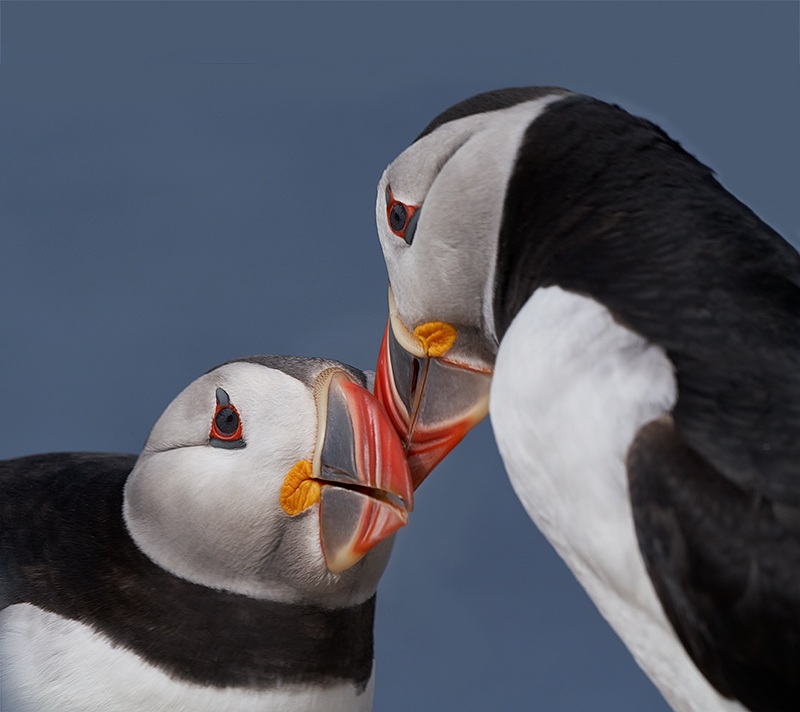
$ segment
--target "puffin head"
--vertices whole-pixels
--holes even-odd
[[[389,319],[382,343],[376,375],[375,392],[404,441],[415,486],[419,485],[436,464],[487,414],[491,376],[499,342],[494,317],[495,271],[506,189],[517,159],[517,151],[527,127],[551,104],[569,95],[568,91],[548,86],[492,91],[461,102],[443,112],[385,169],[378,187],[376,214],[378,232],[389,276]]]
[[[257,598],[319,604],[332,607],[359,604],[372,596],[389,556],[394,532],[405,524],[413,504],[413,490],[402,446],[384,411],[367,389],[366,374],[334,361],[273,356],[257,356],[223,364],[194,381],[174,399],[155,424],[124,488],[124,519],[136,546],[165,570],[196,583]]]

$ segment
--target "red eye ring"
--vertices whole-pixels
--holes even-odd
[[[228,393],[219,386],[216,390],[216,407],[209,435],[209,446],[217,448],[230,449],[237,449],[245,447],[242,431],[241,419],[237,410],[232,404]]]
[[[386,210],[387,222],[391,231],[397,236],[403,238],[409,245],[413,238],[413,234],[407,236],[406,232],[409,226],[413,223],[412,219],[415,213],[419,210],[420,206],[409,205],[401,202],[395,199],[389,186],[386,187]],[[392,215],[394,210],[397,206],[401,207],[404,215],[402,227],[396,228],[393,224]]]
[[[212,421],[209,437],[218,440],[225,442],[234,442],[242,439],[242,428],[241,419],[235,407],[229,404],[225,405],[217,403],[214,417]],[[227,433],[222,431],[221,424],[227,424],[229,427],[233,425],[232,432]]]

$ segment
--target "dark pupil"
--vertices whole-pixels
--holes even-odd
[[[400,203],[397,203],[391,208],[389,217],[391,229],[397,232],[401,232],[406,224],[406,211],[405,206]]]
[[[226,407],[219,410],[215,418],[215,424],[218,431],[225,435],[232,435],[237,431],[239,420],[238,415],[234,409],[230,407]]]

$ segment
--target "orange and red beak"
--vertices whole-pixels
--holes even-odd
[[[414,488],[418,487],[435,466],[459,443],[466,433],[487,415],[491,377],[491,371],[462,363],[452,358],[452,347],[458,336],[456,328],[444,322],[427,322],[410,331],[394,312],[393,298],[390,291],[390,314],[380,351],[375,380],[375,396],[383,405],[406,450]]]
[[[316,450],[312,461],[300,460],[287,475],[281,494],[281,504],[288,514],[295,515],[319,501],[320,541],[327,568],[336,574],[353,566],[374,546],[390,536],[408,522],[408,514],[413,508],[413,488],[408,465],[402,445],[384,410],[372,394],[353,381],[345,371],[335,368],[320,374],[314,389],[318,412],[318,433]]]

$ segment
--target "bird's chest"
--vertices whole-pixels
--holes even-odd
[[[42,610],[29,604],[18,604],[0,611],[0,708],[5,712],[39,712],[46,709],[64,712],[122,712],[146,710],[153,712],[244,712],[269,710],[275,712],[366,712],[371,709],[372,680],[366,690],[359,693],[353,685],[345,684],[321,687],[292,685],[266,690],[235,687],[207,687],[171,677],[124,647],[117,646],[85,625]]]
[[[743,711],[739,704],[724,699],[708,684],[686,654],[665,617],[648,576],[637,544],[628,492],[625,459],[632,440],[642,425],[672,409],[677,391],[672,367],[664,352],[614,321],[609,312],[595,301],[552,287],[537,291],[512,322],[499,348],[491,394],[490,413],[498,445],[515,491],[533,519],[576,576],[590,597],[673,707],[682,712]]]
[[[610,592],[649,606],[652,596],[636,542],[629,502],[625,461],[627,450],[640,426],[670,409],[675,401],[675,383],[671,365],[662,350],[615,322],[609,312],[595,301],[552,287],[538,290],[514,319],[499,348],[489,408],[497,441],[513,486],[527,511],[602,609]]]

